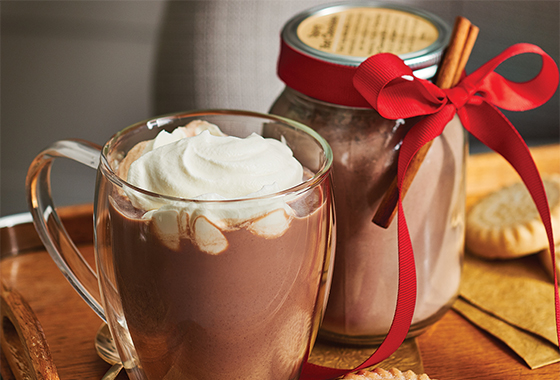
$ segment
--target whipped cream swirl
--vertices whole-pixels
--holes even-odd
[[[253,134],[245,138],[212,134],[208,129],[193,137],[182,137],[179,129],[170,134],[164,131],[155,139],[152,146],[147,146],[143,154],[131,164],[127,178],[128,182],[136,186],[159,194],[183,198],[211,200],[220,199],[236,199],[271,194],[294,186],[302,182],[303,170],[301,165],[293,156],[291,149],[280,141]],[[137,206],[146,210],[158,209],[162,205],[156,200],[141,198]]]

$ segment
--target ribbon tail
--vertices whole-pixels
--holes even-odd
[[[528,147],[520,135],[510,122],[495,106],[484,101],[474,105],[469,104],[457,112],[465,128],[479,140],[506,159],[518,173],[528,190],[536,206],[543,223],[547,236],[552,259],[553,268],[556,268],[555,246],[549,205],[541,177]],[[553,270],[554,274],[556,327],[559,343],[560,341],[560,300],[556,270]]]
[[[334,379],[343,375],[350,372],[352,370],[345,370],[337,369],[329,367],[320,366],[306,361],[303,366],[302,371],[300,377],[301,380],[323,380]]]
[[[388,333],[383,342],[371,356],[359,366],[353,369],[338,369],[320,366],[307,362],[304,365],[300,379],[311,380],[318,380],[333,379],[345,374],[370,367],[374,366],[387,358],[395,352],[405,340],[411,324],[415,309],[417,284],[416,283],[416,274],[414,256],[407,226],[402,207],[402,203],[399,196],[398,213],[399,270],[397,305],[395,311],[394,318]]]

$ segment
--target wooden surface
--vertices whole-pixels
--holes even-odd
[[[31,306],[44,331],[60,379],[100,379],[110,367],[97,356],[93,342],[101,321],[71,287],[44,250],[27,247],[25,254],[10,255],[2,260],[1,269],[2,281],[19,292]],[[417,339],[425,372],[433,379],[445,380],[478,379],[525,379],[560,380],[560,362],[531,371],[509,348],[493,337],[477,328],[453,311],[449,311],[443,318]],[[508,166],[503,159],[493,154],[486,154],[470,157],[469,162],[467,180],[468,205],[487,192],[518,180],[517,175]],[[91,244],[91,206],[65,208],[62,214],[72,227],[71,235],[75,237],[82,252],[91,260],[93,256],[93,248]],[[560,146],[555,145],[533,149],[533,154],[542,173],[560,173]],[[1,248],[4,255],[6,249],[4,240]],[[128,379],[122,372],[118,379]],[[2,239],[6,240],[8,235],[2,234]]]

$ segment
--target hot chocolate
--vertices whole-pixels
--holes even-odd
[[[159,198],[145,194],[129,197],[130,191],[114,191],[109,200],[110,231],[114,278],[126,323],[139,358],[141,369],[149,379],[293,379],[298,377],[302,362],[310,350],[314,336],[310,325],[322,317],[326,283],[323,271],[328,265],[331,218],[330,187],[324,186],[288,197],[254,200],[244,199],[224,212],[215,197],[206,197],[191,207],[182,207],[179,201],[161,206]],[[133,172],[120,167],[118,172],[125,178]],[[135,150],[146,154],[146,146],[154,143],[144,143]],[[139,159],[135,158],[121,161],[125,167]]]
[[[320,135],[304,125],[284,118],[242,110],[217,109],[174,113],[140,122],[118,132],[101,147],[84,141],[66,140],[56,142],[39,154],[30,166],[27,188],[37,229],[55,262],[79,294],[109,327],[124,368],[130,380],[152,380],[259,379],[286,380],[297,379],[314,342],[325,309],[334,258],[334,213],[331,184],[332,149]],[[49,175],[53,158],[65,157],[97,169],[94,209],[95,272],[69,238],[59,220],[51,197]]]

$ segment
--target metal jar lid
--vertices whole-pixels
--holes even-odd
[[[416,8],[399,4],[370,1],[347,1],[314,7],[295,16],[286,23],[282,31],[282,40],[293,49],[299,52],[330,63],[356,67],[369,56],[383,52],[395,53],[414,71],[417,77],[428,79],[434,76],[451,32],[449,25],[436,15]]]

